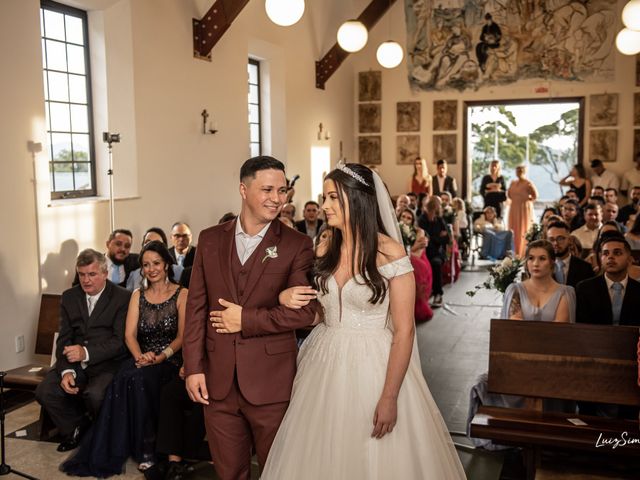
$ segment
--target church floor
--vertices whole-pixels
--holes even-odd
[[[468,451],[469,441],[464,435],[465,431],[470,388],[477,376],[487,370],[490,319],[498,316],[502,299],[502,295],[494,291],[480,291],[475,297],[469,297],[464,293],[485,280],[486,269],[479,272],[464,272],[458,282],[452,286],[446,286],[444,298],[447,307],[435,310],[434,319],[417,327],[417,333],[423,371],[430,390],[456,443],[463,446],[458,450],[468,478],[475,480],[508,480],[524,478],[516,457],[499,453],[489,453],[481,451]],[[17,470],[22,471],[40,479],[52,480],[70,478],[56,469],[66,455],[56,452],[56,443],[41,442],[18,438],[7,438],[7,463]],[[543,459],[542,468],[538,469],[536,480],[593,480],[625,477],[607,472],[606,465],[597,471],[591,466],[581,466],[580,462],[568,466],[565,458]],[[33,402],[7,414],[6,432],[11,433],[35,422],[39,415],[39,407]],[[209,464],[200,463],[189,479],[216,479],[213,469]],[[130,460],[126,466],[126,474],[112,478],[130,479],[145,479]],[[256,467],[254,478],[258,479]]]

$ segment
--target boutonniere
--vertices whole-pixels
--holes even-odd
[[[262,260],[263,264],[267,259],[276,258],[278,257],[277,248],[277,246],[270,246],[272,247],[267,247],[265,250],[265,255]]]

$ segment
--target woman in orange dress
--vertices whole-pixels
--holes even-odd
[[[533,183],[526,178],[526,168],[523,164],[516,168],[516,179],[512,181],[508,191],[508,197],[511,201],[509,212],[509,228],[513,231],[513,235],[515,247],[515,252],[518,257],[522,257],[526,249],[526,241],[525,236],[533,221],[533,202],[538,198],[538,193]]]
[[[412,192],[418,195],[423,194],[430,196],[432,193],[432,178],[428,171],[426,160],[420,157],[416,157],[414,161],[414,171],[409,183],[407,191]]]

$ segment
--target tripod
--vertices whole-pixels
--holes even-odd
[[[31,480],[38,480],[37,478],[15,470],[5,462],[5,454],[6,450],[5,443],[5,420],[4,397],[4,377],[6,376],[6,372],[2,371],[0,373],[0,443],[1,453],[0,476],[8,475],[12,473],[15,475]]]

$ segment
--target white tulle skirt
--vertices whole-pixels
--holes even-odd
[[[427,386],[417,361],[412,361],[399,393],[397,423],[393,431],[380,439],[371,438],[374,412],[384,384],[392,337],[392,333],[386,329],[361,329],[328,327],[322,324],[315,328],[302,346],[298,359],[298,370],[289,407],[275,439],[262,475],[261,480],[386,480],[393,479],[440,480],[465,479],[465,474],[445,424]]]

